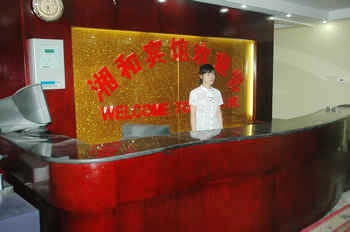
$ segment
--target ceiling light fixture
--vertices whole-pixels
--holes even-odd
[[[289,13],[287,13],[286,16],[287,18],[291,18],[289,17],[293,16]]]
[[[327,23],[327,20],[323,20],[322,23],[325,24]]]
[[[167,1],[165,0],[158,0],[159,3],[163,3]]]
[[[243,4],[242,6],[241,4],[241,8],[245,9],[246,7],[247,9],[247,5]]]
[[[227,8],[221,8],[220,11],[220,13],[224,13],[223,14],[228,12],[230,10]]]
[[[267,18],[269,19],[267,20],[274,20],[276,18],[272,16],[271,16]]]

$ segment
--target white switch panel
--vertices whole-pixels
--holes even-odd
[[[65,89],[65,80],[64,57],[63,40],[53,39],[41,39],[33,38],[28,40],[28,45],[29,67],[30,83],[40,83],[44,89]]]

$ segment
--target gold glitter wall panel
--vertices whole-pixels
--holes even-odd
[[[154,124],[169,125],[172,132],[190,131],[188,99],[190,91],[198,86],[199,82],[198,70],[200,62],[202,64],[206,58],[208,63],[215,65],[216,73],[216,79],[214,87],[221,91],[225,103],[223,110],[224,128],[252,119],[253,115],[254,92],[255,46],[254,41],[248,40],[218,38],[181,35],[98,29],[72,27],[72,38],[75,100],[77,139],[94,144],[115,141],[120,139],[122,125],[126,123]]]

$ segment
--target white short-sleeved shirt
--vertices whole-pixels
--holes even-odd
[[[196,106],[196,130],[206,130],[219,129],[220,127],[218,119],[216,113],[219,106],[223,104],[223,100],[220,91],[212,87],[211,88],[207,88],[201,85],[190,92],[189,103],[191,105]]]

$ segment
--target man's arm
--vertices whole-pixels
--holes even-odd
[[[196,131],[196,113],[197,107],[193,105],[190,105],[190,115],[191,129],[192,131]]]
[[[220,129],[223,128],[223,121],[221,108],[219,105],[216,113],[216,116],[218,120],[219,124],[219,127]]]

